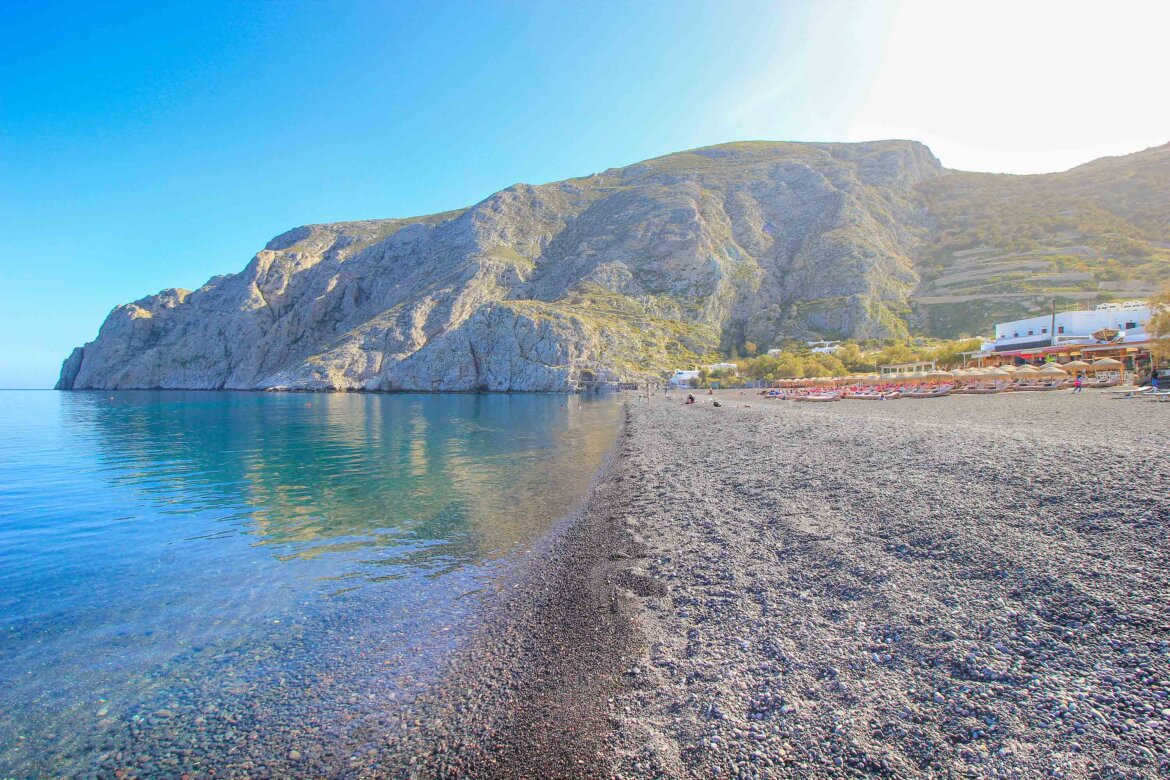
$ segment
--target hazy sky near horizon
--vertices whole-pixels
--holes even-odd
[[[238,271],[270,237],[304,223],[430,213],[469,205],[512,183],[554,181],[697,146],[744,139],[842,141],[901,138],[921,139],[950,168],[1018,173],[1062,170],[1103,155],[1122,154],[1170,141],[1163,34],[1170,26],[1170,2],[984,1],[974,3],[931,0],[764,2],[397,3],[377,2],[22,3],[0,0],[0,204],[0,387],[49,387],[69,349],[93,338],[110,308],[170,286],[196,288],[212,275]]]

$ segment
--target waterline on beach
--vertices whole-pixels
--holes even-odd
[[[6,653],[0,663],[0,774],[69,774],[130,764],[165,773],[182,766],[262,768],[261,756],[280,756],[310,772],[330,765],[329,745],[354,746],[390,723],[389,704],[421,689],[438,659],[459,641],[498,569],[530,546],[577,503],[617,432],[618,406],[610,401],[549,396],[280,395],[241,393],[127,393],[9,393],[0,424],[6,433],[0,465],[0,626]]]

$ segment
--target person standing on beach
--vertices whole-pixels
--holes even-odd
[[[1083,383],[1084,373],[1078,373],[1075,379],[1073,392],[1078,393],[1082,392],[1083,388]]]

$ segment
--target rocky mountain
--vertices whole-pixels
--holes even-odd
[[[981,320],[1073,283],[1078,294],[1140,268],[1143,280],[1168,274],[1170,146],[1044,176],[1004,176],[946,171],[925,146],[907,140],[853,144],[735,143],[683,152],[561,183],[512,186],[465,210],[424,217],[315,225],[295,229],[272,240],[240,273],[213,278],[197,291],[173,289],[113,309],[94,341],[73,351],[63,365],[58,388],[229,388],[379,390],[575,390],[608,380],[637,378],[752,342],[765,346],[789,337],[889,338],[924,329],[944,332],[985,325]]]

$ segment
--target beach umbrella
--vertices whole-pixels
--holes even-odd
[[[967,381],[972,375],[969,371],[959,368],[949,372],[950,376],[957,381]]]
[[[951,372],[939,369],[928,371],[925,377],[933,379],[949,379],[953,378]]]
[[[1036,373],[1046,376],[1061,377],[1067,376],[1065,369],[1053,363],[1048,363]]]
[[[1067,363],[1061,364],[1061,368],[1070,372],[1077,372],[1090,369],[1090,364],[1081,360],[1074,360]]]
[[[1040,371],[1033,366],[1027,364],[1016,368],[1014,372],[1014,378],[1017,380],[1030,380],[1039,378]]]
[[[1121,377],[1125,365],[1119,360],[1111,358],[1102,358],[1092,362],[1091,367],[1093,371],[1098,373],[1105,372],[1112,372],[1116,371]]]
[[[993,369],[982,372],[981,378],[992,379],[996,380],[1003,379],[1009,379],[1013,376],[1008,372],[996,369]]]

